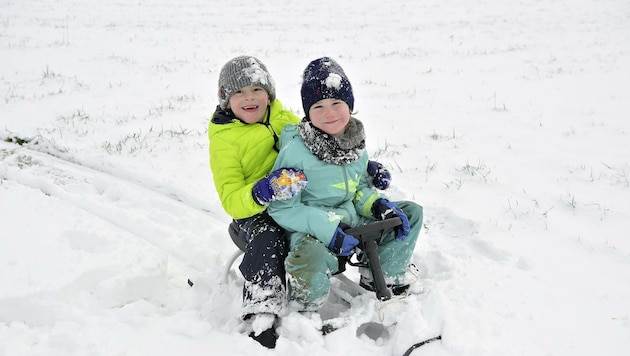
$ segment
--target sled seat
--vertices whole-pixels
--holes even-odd
[[[231,268],[231,267],[237,258],[246,251],[246,242],[238,234],[236,225],[233,220],[228,227],[228,232],[230,237],[232,241],[238,249],[229,259],[225,267],[224,279],[227,278],[227,274]],[[348,257],[344,256],[338,256],[338,271],[334,273],[335,275],[345,272],[348,261]]]
[[[233,220],[228,227],[228,233],[232,241],[238,250],[233,253],[230,257],[226,263],[224,267],[223,278],[223,282],[227,282],[228,276],[232,266],[238,257],[240,257],[246,250],[246,241],[239,236],[236,224]],[[346,265],[348,261],[348,257],[342,256],[338,256],[338,262],[339,268],[335,275],[343,273],[346,269]]]
[[[228,227],[228,233],[233,242],[236,246],[239,249],[233,253],[229,258],[224,267],[222,282],[227,284],[228,277],[232,266],[236,260],[240,256],[246,251],[246,241],[241,238],[238,234],[236,225],[233,220]]]
[[[241,238],[238,234],[236,223],[233,220],[228,227],[228,232],[233,242],[238,248],[241,252],[245,252],[246,250],[246,245],[247,245],[246,241]]]

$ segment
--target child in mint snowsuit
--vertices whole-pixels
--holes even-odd
[[[357,226],[377,220],[398,216],[403,222],[402,226],[384,236],[378,250],[386,283],[396,295],[405,292],[410,282],[406,273],[422,225],[423,213],[421,205],[408,201],[390,202],[369,185],[366,170],[369,156],[365,150],[365,135],[362,122],[351,116],[354,100],[351,85],[342,68],[332,59],[325,57],[311,62],[304,72],[301,92],[304,111],[306,115],[298,125],[286,125],[280,140],[281,148],[273,168],[293,167],[304,172],[309,179],[309,185],[290,199],[271,202],[268,211],[272,218],[288,232],[290,242],[289,253],[285,262],[292,301],[298,302],[304,310],[317,310],[326,299],[330,284],[330,278],[338,269],[337,256],[347,256],[352,254],[359,240],[343,232],[344,228]],[[374,290],[369,270],[365,268],[361,272],[361,285],[366,289]]]

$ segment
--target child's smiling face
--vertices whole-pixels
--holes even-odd
[[[313,104],[309,110],[309,117],[313,125],[328,134],[334,136],[342,135],[350,119],[350,109],[346,102],[339,99],[328,98],[320,100]]]
[[[228,107],[232,110],[236,117],[249,124],[259,122],[263,119],[267,107],[270,103],[268,92],[263,87],[255,85],[244,87],[233,93],[229,100]]]

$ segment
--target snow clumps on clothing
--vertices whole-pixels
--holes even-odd
[[[265,65],[259,60],[252,56],[239,56],[227,62],[221,70],[218,82],[218,90],[219,106],[224,110],[226,109],[230,98],[234,93],[243,88],[252,85],[257,85],[263,87],[269,95],[270,102],[273,102],[275,98],[275,84]]]
[[[301,89],[301,96],[305,115],[308,117],[309,110],[314,103],[323,99],[333,98],[343,100],[348,106],[352,112],[354,104],[354,99],[352,87],[348,78],[341,66],[330,57],[322,57],[309,63],[303,74],[303,81]]]

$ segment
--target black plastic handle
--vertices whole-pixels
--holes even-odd
[[[353,236],[360,240],[367,257],[368,266],[372,274],[377,299],[383,301],[391,299],[391,292],[387,287],[382,270],[380,259],[378,252],[378,244],[383,234],[390,232],[396,227],[402,224],[401,218],[396,217],[379,221],[344,230],[348,234]]]
[[[402,225],[401,219],[397,217],[393,217],[385,220],[380,220],[372,222],[372,223],[346,229],[345,232],[357,238],[362,241],[372,239],[378,239],[380,242],[380,238],[382,235],[391,231],[396,227]]]

